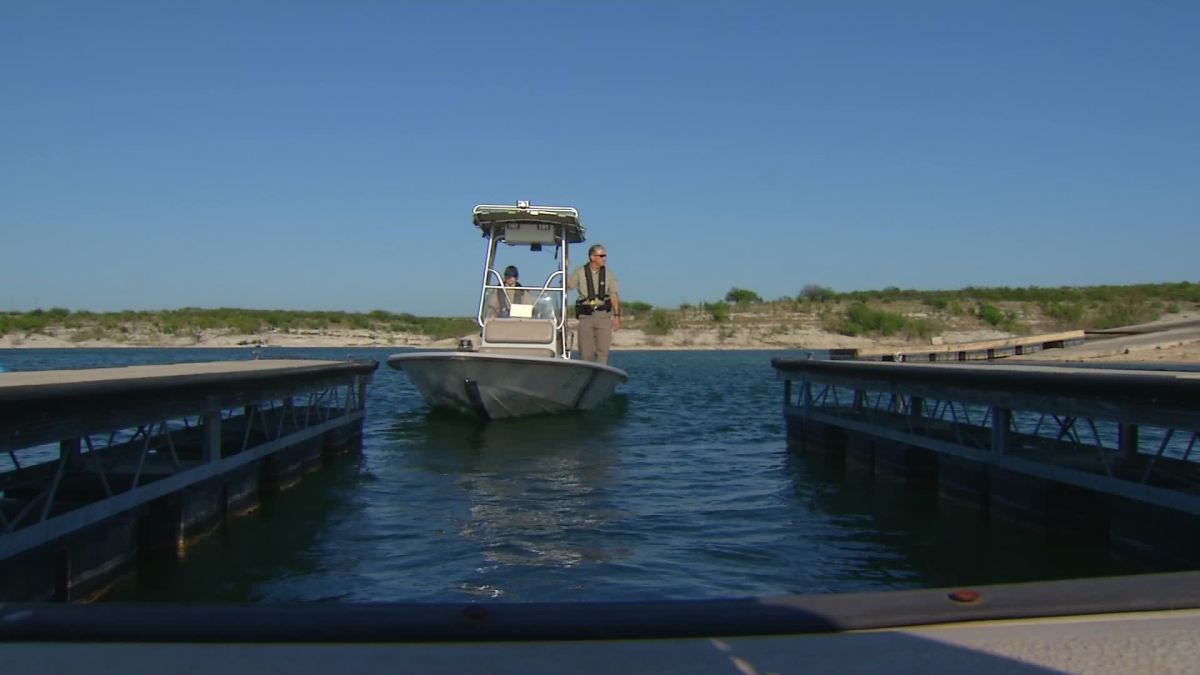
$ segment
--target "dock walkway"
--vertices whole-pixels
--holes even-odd
[[[254,509],[261,495],[297,482],[308,468],[319,465],[323,455],[360,447],[367,385],[378,363],[371,361],[262,360],[0,373],[0,599],[68,599],[94,592],[132,564],[138,549],[175,546],[228,514]]]

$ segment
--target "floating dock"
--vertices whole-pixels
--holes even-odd
[[[332,454],[360,450],[367,386],[378,364],[374,361],[262,360],[0,373],[0,601],[83,599],[100,591],[135,565],[138,554],[160,550],[176,551],[190,537],[207,531],[227,517],[255,509],[262,495],[290,487]]]
[[[813,452],[844,457],[846,464],[872,472],[876,478],[935,489],[943,500],[1057,539],[1106,542],[1115,558],[1154,569],[1194,569],[1200,562],[1200,372],[1181,370],[1082,367],[1060,364],[931,364],[829,361],[778,358],[771,361],[784,385],[784,407],[790,443]]]

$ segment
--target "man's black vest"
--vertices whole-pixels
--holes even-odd
[[[606,280],[606,267],[600,267],[598,277],[599,286],[598,291],[594,285],[591,272],[588,266],[584,266],[584,272],[587,289],[587,297],[581,296],[576,303],[576,316],[589,315],[596,311],[611,311],[612,307],[611,299],[607,293]]]

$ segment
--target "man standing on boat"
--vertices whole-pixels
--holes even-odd
[[[618,280],[606,266],[606,248],[602,245],[597,244],[590,247],[588,252],[589,262],[573,272],[567,282],[567,289],[579,289],[575,307],[578,324],[578,344],[582,359],[607,365],[612,333],[620,328],[620,309]]]

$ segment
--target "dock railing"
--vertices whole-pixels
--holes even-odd
[[[1190,516],[1200,516],[1200,450],[1197,446],[1200,427],[1200,373],[996,364],[929,364],[835,361],[777,358],[771,362],[784,385],[784,409],[791,439],[802,443],[841,442],[849,436],[922,449],[1019,474],[1154,505]]]

